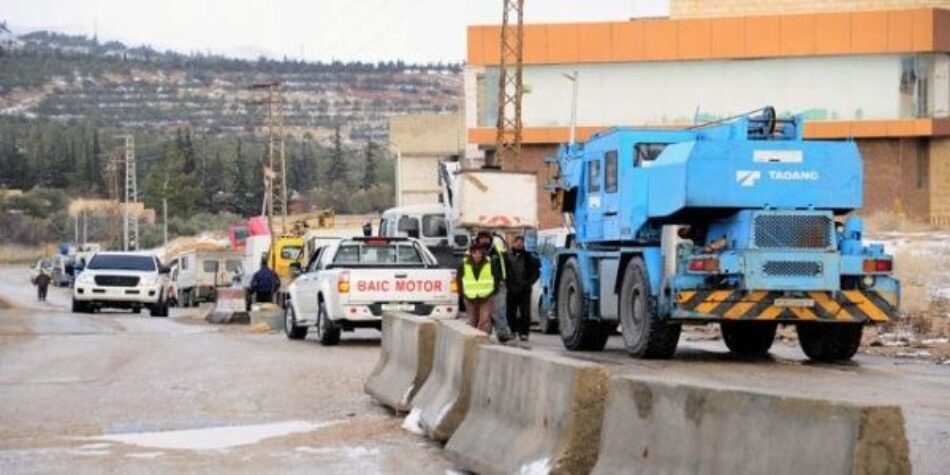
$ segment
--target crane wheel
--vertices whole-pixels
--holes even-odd
[[[771,323],[747,322],[722,322],[720,326],[724,342],[731,352],[737,355],[751,357],[762,357],[767,355],[773,343],[777,329],[777,324]]]
[[[601,322],[586,318],[588,310],[584,289],[577,266],[576,259],[572,258],[565,262],[558,288],[557,299],[557,308],[558,326],[564,346],[570,351],[599,351],[603,349],[615,325],[607,325]]]
[[[659,317],[656,306],[656,300],[651,292],[649,280],[647,276],[645,264],[641,258],[636,257],[629,260],[624,272],[620,297],[620,318],[624,343],[627,351],[632,357],[648,359],[667,359],[672,357],[675,353],[681,331],[681,325],[668,323]]]
[[[851,359],[859,348],[863,330],[863,326],[859,324],[822,323],[812,324],[802,323],[797,326],[797,332],[802,350],[811,360],[823,362],[845,361]]]

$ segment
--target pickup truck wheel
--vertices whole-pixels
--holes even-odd
[[[797,329],[800,345],[805,354],[812,360],[822,362],[842,361],[851,359],[857,351],[860,344],[863,326],[859,324],[818,323],[816,324],[798,324]]]
[[[564,346],[570,351],[599,351],[603,349],[611,332],[612,327],[586,318],[588,304],[585,302],[583,285],[581,282],[576,260],[572,258],[565,263],[558,288],[557,303],[558,326]]]
[[[86,303],[72,299],[72,313],[90,313],[90,308]]]
[[[773,343],[777,329],[777,324],[771,323],[747,322],[722,322],[720,326],[725,344],[731,352],[742,356],[761,357],[767,355]]]
[[[340,340],[341,329],[328,318],[326,307],[324,302],[320,302],[316,328],[317,328],[318,337],[322,345],[327,346],[333,346],[338,344]]]
[[[169,313],[168,303],[163,299],[158,302],[154,304],[149,307],[149,312],[151,317],[168,317]]]
[[[287,338],[293,340],[301,340],[305,338],[308,332],[308,328],[304,326],[298,326],[296,319],[295,312],[292,305],[288,304],[285,309],[284,330]]]
[[[623,339],[627,351],[632,357],[651,359],[668,359],[674,355],[681,331],[681,326],[665,322],[659,317],[643,261],[639,258],[633,258],[627,264],[622,281],[619,308]]]

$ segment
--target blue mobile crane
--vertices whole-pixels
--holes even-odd
[[[862,206],[863,169],[860,155],[853,141],[805,141],[802,137],[803,123],[800,117],[779,119],[769,107],[712,124],[677,130],[612,129],[596,135],[584,144],[563,145],[548,162],[558,166],[554,181],[546,187],[565,216],[570,234],[566,244],[550,255],[543,283],[542,309],[555,313],[563,343],[570,350],[602,350],[610,334],[621,328],[626,351],[638,358],[671,358],[675,352],[683,324],[720,324],[726,346],[735,354],[762,355],[769,351],[779,324],[796,325],[802,351],[814,361],[849,360],[858,349],[863,327],[897,318],[900,284],[893,276],[893,262],[880,245],[862,244],[863,222],[851,212]]]

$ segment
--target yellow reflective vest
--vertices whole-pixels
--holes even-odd
[[[462,285],[465,298],[472,300],[486,298],[494,292],[495,281],[492,269],[492,264],[490,260],[484,260],[478,276],[475,275],[474,266],[470,260],[466,259],[463,266]]]

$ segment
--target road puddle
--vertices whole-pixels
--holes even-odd
[[[316,423],[304,421],[288,421],[276,423],[191,429],[133,433],[109,434],[89,439],[115,442],[155,449],[186,450],[217,450],[256,444],[266,439],[307,432],[338,424],[345,421],[335,421]]]

